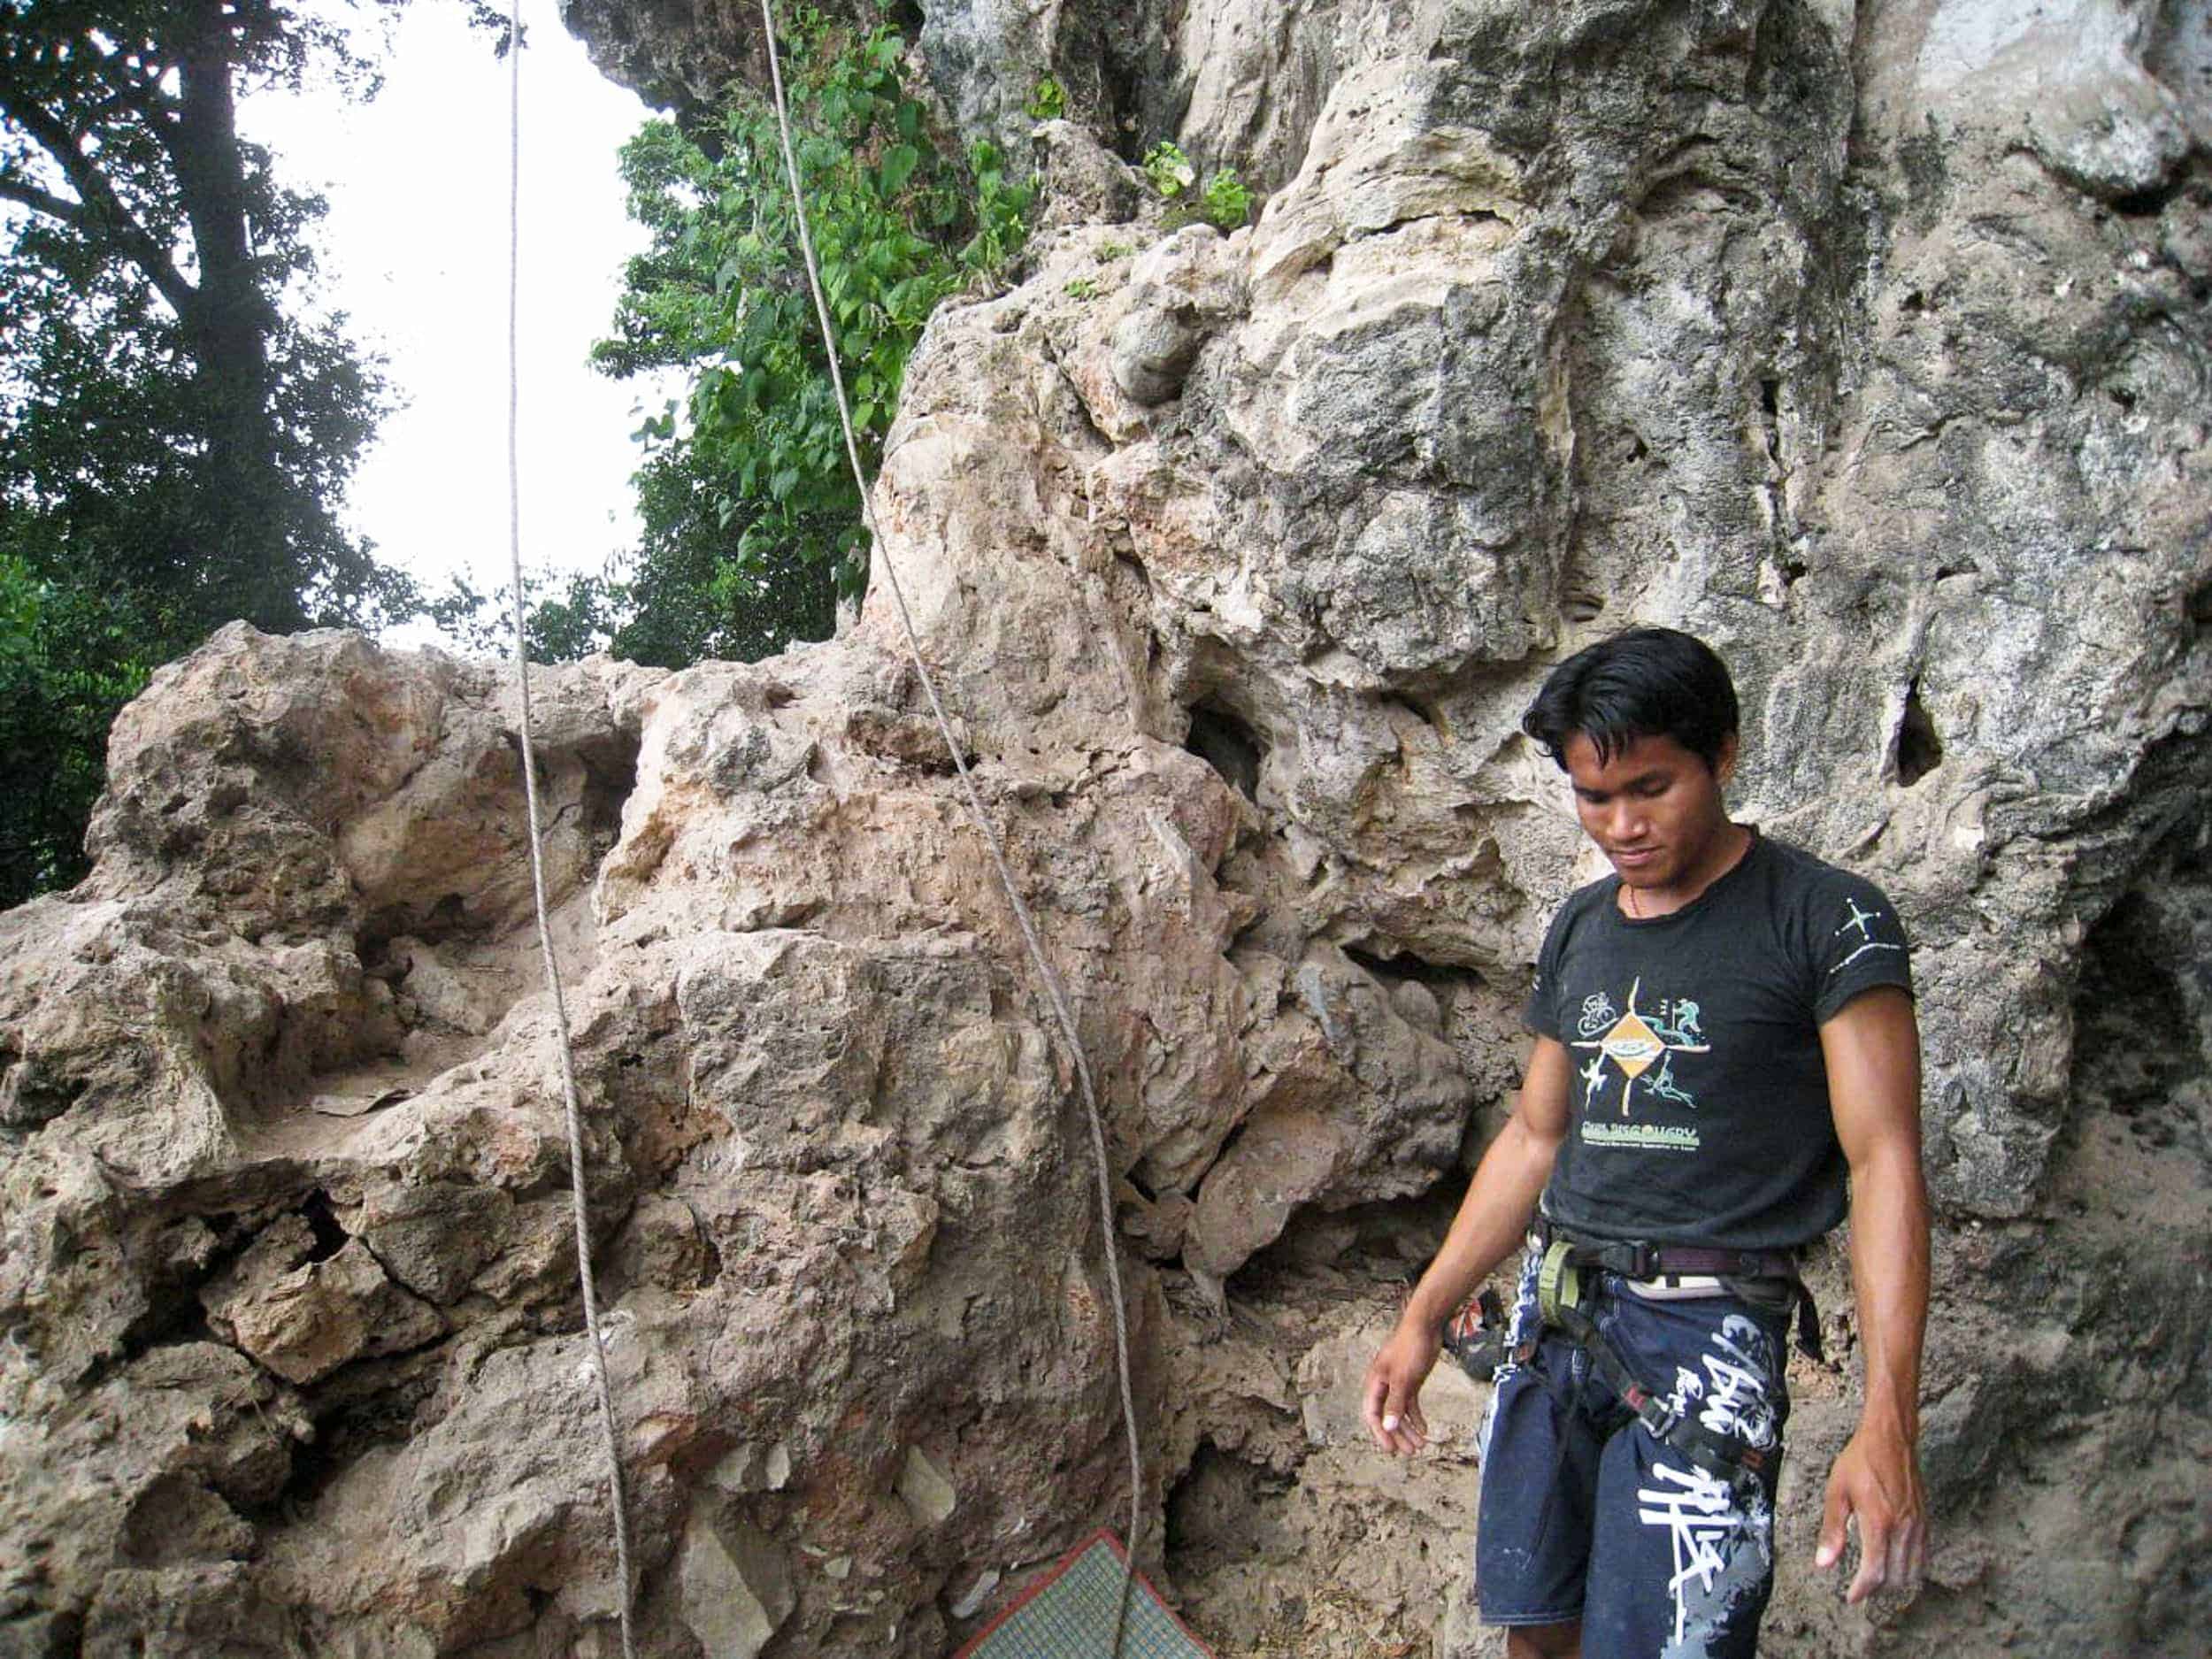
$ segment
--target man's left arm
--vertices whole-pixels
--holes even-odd
[[[1924,1570],[1929,1546],[1925,1502],[1917,1459],[1919,1377],[1929,1294],[1929,1210],[1921,1160],[1919,1046],[1912,998],[1901,988],[1884,986],[1856,995],[1819,1028],[1835,1128],[1851,1171],[1850,1256],[1865,1370],[1865,1399],[1857,1431],[1835,1462],[1828,1484],[1816,1564],[1832,1569],[1844,1555],[1847,1517],[1857,1517],[1862,1557],[1846,1597],[1855,1604],[1885,1586],[1909,1588]]]

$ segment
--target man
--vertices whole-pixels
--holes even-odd
[[[1529,1240],[1484,1440],[1476,1588],[1484,1622],[1508,1627],[1508,1655],[1630,1659],[1750,1655],[1771,1588],[1773,1501],[1788,1406],[1783,1375],[1798,1249],[1847,1217],[1866,1386],[1861,1421],[1830,1474],[1816,1564],[1835,1567],[1855,1518],[1862,1553],[1847,1599],[1912,1579],[1927,1549],[1916,1402],[1928,1285],[1927,1206],[1920,1164],[1918,1047],[1905,942],[1894,910],[1873,886],[1728,818],[1723,796],[1738,753],[1739,704],[1725,666],[1702,642],[1670,629],[1624,633],[1575,655],[1551,674],[1522,723],[1570,777],[1580,823],[1617,872],[1573,894],[1549,928],[1525,1018],[1535,1038],[1514,1115],[1484,1156],[1448,1237],[1366,1375],[1363,1416],[1380,1446],[1409,1455],[1425,1443],[1417,1392],[1439,1354],[1440,1328],[1498,1263]]]

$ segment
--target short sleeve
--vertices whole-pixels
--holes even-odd
[[[1894,986],[1912,993],[1909,943],[1899,912],[1879,888],[1863,879],[1839,872],[1816,887],[1810,919],[1815,1023],[1825,1023],[1858,994],[1876,987]]]
[[[1555,914],[1548,928],[1540,953],[1522,1018],[1525,1028],[1538,1035],[1559,1041],[1562,1033],[1556,1003],[1560,959],[1569,914],[1572,908],[1571,901]]]

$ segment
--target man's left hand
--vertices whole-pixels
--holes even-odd
[[[1928,1562],[1928,1533],[1923,1486],[1915,1448],[1904,1436],[1862,1427],[1837,1459],[1829,1479],[1816,1563],[1820,1569],[1833,1570],[1844,1556],[1848,1518],[1857,1519],[1862,1557],[1845,1596],[1852,1605],[1886,1587],[1906,1594],[1916,1588]]]

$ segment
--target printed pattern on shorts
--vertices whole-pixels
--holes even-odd
[[[1609,1273],[1584,1286],[1598,1329],[1629,1366],[1666,1389],[1672,1406],[1715,1433],[1735,1437],[1770,1454],[1761,1471],[1732,1480],[1707,1472],[1637,1422],[1582,1348],[1558,1333],[1541,1331],[1535,1303],[1540,1256],[1525,1258],[1510,1333],[1518,1343],[1542,1337],[1527,1359],[1502,1370],[1483,1429],[1481,1514],[1475,1554],[1477,1601],[1486,1624],[1524,1625],[1580,1617],[1586,1653],[1664,1659],[1749,1659],[1773,1585],[1775,1486],[1789,1409],[1781,1363],[1787,1332],[1786,1317],[1723,1292],[1708,1298],[1646,1300]]]
[[[1663,1449],[1647,1464],[1648,1481],[1637,1491],[1640,1523],[1668,1532],[1672,1552],[1673,1633],[1660,1659],[1704,1659],[1755,1603],[1763,1607],[1771,1580],[1773,1511],[1769,1486],[1747,1483],[1739,1488]],[[1755,1448],[1771,1449],[1778,1443],[1778,1425],[1767,1380],[1777,1374],[1778,1356],[1773,1339],[1743,1314],[1731,1314],[1713,1333],[1697,1370],[1678,1368],[1672,1406],[1691,1410],[1708,1431],[1738,1436]]]

